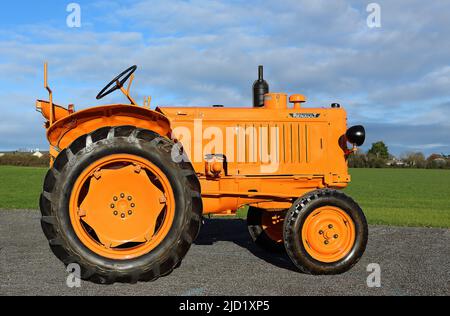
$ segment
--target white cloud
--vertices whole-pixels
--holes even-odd
[[[365,4],[359,1],[250,1],[246,2],[226,1],[140,1],[97,1],[87,5],[92,17],[85,25],[90,26],[75,31],[47,26],[18,26],[15,32],[0,32],[0,72],[9,76],[3,76],[2,109],[8,104],[14,104],[16,109],[0,118],[0,125],[11,125],[12,116],[29,110],[33,98],[46,96],[42,87],[42,62],[47,59],[50,63],[50,81],[55,92],[56,101],[63,104],[96,105],[95,95],[116,73],[132,64],[139,64],[134,92],[138,100],[151,93],[155,103],[162,104],[206,105],[217,104],[249,106],[251,102],[251,85],[256,76],[256,65],[266,64],[266,75],[273,90],[306,93],[310,105],[322,106],[337,101],[348,107],[350,122],[398,124],[410,126],[435,123],[448,127],[449,96],[448,92],[450,44],[447,15],[450,4],[415,1],[380,1],[382,9],[382,29],[376,30],[367,28]],[[427,144],[410,138],[402,138],[406,145]],[[104,101],[113,103],[124,99],[117,94]],[[449,142],[434,139],[430,132],[429,144]],[[6,143],[0,140],[0,149]]]

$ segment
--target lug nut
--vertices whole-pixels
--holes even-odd
[[[115,204],[111,204],[111,208],[114,209],[115,208]]]
[[[329,243],[329,241],[327,240],[323,243],[326,245],[330,244]]]
[[[132,215],[133,213],[130,209],[128,212],[128,215]]]
[[[319,232],[320,235],[323,235],[324,233],[321,229]]]
[[[115,210],[113,214],[116,216],[118,215],[118,212],[116,211]]]
[[[132,197],[130,196],[128,196],[128,201],[131,201],[132,199]]]
[[[334,236],[335,239],[338,239],[339,236],[336,234]]]
[[[114,201],[118,201],[118,199],[115,195],[113,199]]]
[[[135,203],[131,203],[131,207],[134,208],[135,207]]]
[[[328,227],[330,229],[334,228],[332,227],[334,226],[330,224]]]
[[[123,213],[121,214],[121,218],[125,218],[126,215]]]
[[[123,194],[122,192],[120,195],[121,198],[124,198],[125,196],[124,192]]]

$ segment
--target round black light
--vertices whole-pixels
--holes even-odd
[[[352,144],[357,146],[361,146],[364,144],[366,136],[365,128],[361,125],[357,125],[359,126],[354,126],[348,129],[346,133],[346,137],[348,142]]]

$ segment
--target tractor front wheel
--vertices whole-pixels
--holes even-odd
[[[359,261],[365,250],[368,238],[368,228],[365,216],[357,203],[343,193],[333,190],[326,189],[312,192],[298,199],[289,210],[284,223],[284,242],[287,253],[296,267],[304,273],[313,274],[339,274],[347,271]]]
[[[199,182],[190,163],[175,163],[172,158],[173,142],[151,131],[139,129],[131,126],[106,127],[79,138],[68,148],[61,152],[46,177],[40,205],[42,214],[42,228],[55,255],[67,265],[76,263],[80,266],[82,279],[104,284],[119,282],[134,283],[140,281],[149,281],[168,274],[181,262],[199,232],[201,221],[202,206]]]

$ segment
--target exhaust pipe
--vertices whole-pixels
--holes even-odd
[[[269,87],[268,83],[264,80],[264,70],[262,65],[260,65],[258,70],[259,74],[258,76],[258,80],[255,81],[253,85],[253,107],[258,108],[263,107],[264,105],[264,98],[265,94],[269,93]]]

